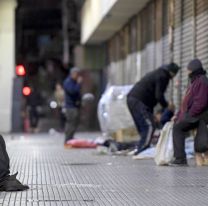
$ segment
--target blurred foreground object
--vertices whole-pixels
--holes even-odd
[[[95,96],[91,93],[87,93],[82,96],[82,101],[85,102],[91,102],[95,100]]]
[[[10,175],[10,160],[8,154],[6,150],[6,145],[4,140],[2,136],[0,134],[0,155],[1,153],[0,160],[0,191],[5,191],[9,192],[14,191],[21,191],[29,189],[30,188],[26,185],[24,185],[16,179],[16,177],[18,173],[14,174],[15,175]]]

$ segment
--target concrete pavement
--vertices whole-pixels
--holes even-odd
[[[140,206],[208,206],[208,167],[203,167],[199,168],[195,167],[192,160],[191,166],[186,168],[157,167],[152,160],[132,160],[131,157],[98,155],[95,150],[80,150],[70,149],[68,150],[63,148],[63,135],[58,135],[39,134],[37,135],[15,135],[6,137],[7,146],[11,160],[11,167],[12,173],[19,171],[18,178],[23,182],[29,185],[31,189],[25,192],[9,193],[0,193],[0,205],[6,206],[9,205],[17,206],[21,205],[36,206],[60,206],[68,205],[73,206]],[[76,136],[83,137],[94,137],[98,135],[94,133],[81,133]]]

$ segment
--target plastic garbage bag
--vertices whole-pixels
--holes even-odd
[[[107,134],[114,132],[121,129],[134,128],[135,126],[134,122],[127,106],[126,101],[127,95],[133,86],[134,85],[126,85],[124,86],[112,86],[108,87],[104,93],[99,101],[98,108],[98,117],[102,133]]]
[[[67,140],[67,145],[73,148],[96,148],[97,146],[97,145],[93,140],[83,139],[72,139],[68,141]]]
[[[173,139],[172,134],[173,126],[173,122],[170,122],[166,123],[162,130],[160,135],[159,140],[156,146],[155,161],[157,165],[166,165],[170,163],[170,162],[173,158]]]

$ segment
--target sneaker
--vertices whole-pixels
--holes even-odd
[[[116,142],[112,142],[114,141],[110,142],[109,148],[109,152],[112,153],[114,153],[118,151],[118,148]]]
[[[23,185],[20,181],[16,179],[16,177],[18,173],[15,174],[10,176],[10,175],[6,177],[0,181],[0,191],[12,192],[13,191],[23,191],[28,189],[30,188],[26,185]]]
[[[121,155],[126,156],[128,154],[129,150],[118,150],[120,151],[116,151],[115,154],[117,155]]]
[[[137,153],[137,149],[135,149],[129,152],[128,153],[127,155],[129,156],[133,156]]]
[[[188,166],[187,161],[186,159],[177,159],[173,160],[169,165],[172,166]]]

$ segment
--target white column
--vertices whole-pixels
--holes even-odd
[[[12,97],[13,79],[15,71],[15,13],[16,1],[14,0],[0,0],[0,132],[10,132],[11,130],[12,104]]]

